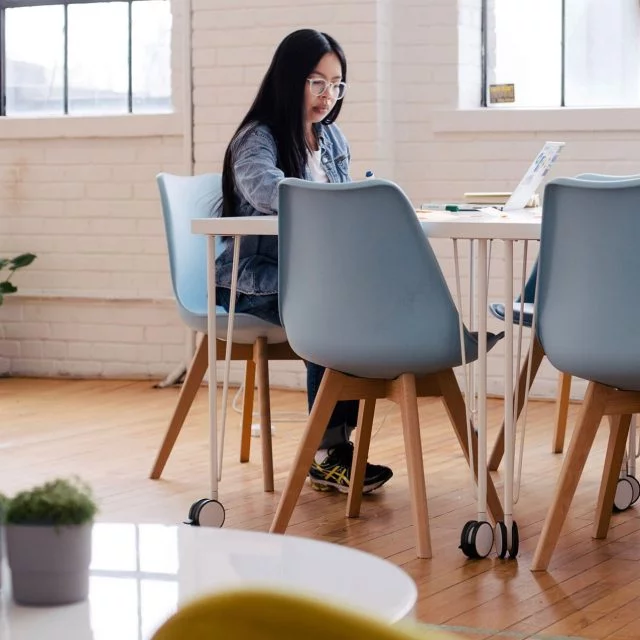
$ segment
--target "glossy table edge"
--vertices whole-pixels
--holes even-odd
[[[95,566],[95,549],[89,576],[103,578],[147,579],[165,574],[159,569],[142,569],[140,564],[141,540],[140,534],[145,532],[160,534],[166,545],[167,539],[161,535],[172,531],[175,535],[173,552],[190,550],[186,557],[178,556],[187,565],[177,570],[174,578],[167,578],[174,573],[170,571],[162,580],[172,582],[180,579],[179,574],[190,573],[192,560],[208,549],[215,555],[222,554],[253,556],[260,550],[268,556],[286,554],[289,548],[294,558],[301,553],[312,559],[322,557],[326,560],[333,555],[336,562],[345,567],[348,555],[359,560],[353,566],[366,569],[370,563],[371,575],[386,576],[385,584],[390,580],[399,591],[390,609],[382,619],[391,624],[414,619],[418,595],[417,585],[411,576],[399,566],[382,557],[358,549],[328,541],[292,535],[283,535],[229,528],[211,528],[159,523],[97,522],[94,526],[94,541],[101,539],[103,547],[106,540],[112,541],[115,533],[129,532],[136,543],[136,565],[138,569],[134,571],[118,566],[109,567],[102,564]],[[17,614],[24,625],[24,616],[34,611],[36,618],[48,611],[56,615],[65,615],[64,607],[41,607],[33,608],[17,607],[11,600],[9,585],[10,581],[6,553],[2,553],[0,568],[6,581],[0,590],[0,631]],[[271,589],[287,592],[301,587],[299,582],[282,582],[277,575]],[[242,582],[236,584],[223,580],[220,584],[220,590],[233,590],[242,587]],[[247,586],[252,586],[252,580],[265,580],[263,574],[254,576],[246,575]],[[314,595],[313,580],[309,581],[308,596],[322,597],[321,590]],[[198,596],[194,591],[182,604]],[[121,564],[119,555],[116,559],[116,566]],[[74,606],[87,605],[87,601]]]

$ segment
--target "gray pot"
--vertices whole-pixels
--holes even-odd
[[[3,559],[5,554],[4,551],[4,525],[0,523],[0,591],[2,590],[3,580]]]
[[[88,597],[89,577],[89,567],[91,559],[92,523],[61,527],[7,524],[5,528],[7,557],[10,568],[13,598],[17,604],[28,605],[55,605],[68,604],[84,600]]]

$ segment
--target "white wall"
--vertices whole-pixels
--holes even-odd
[[[226,142],[250,103],[276,44],[290,31],[305,25],[326,30],[340,41],[348,55],[350,88],[340,122],[352,145],[354,178],[369,169],[398,181],[414,201],[456,199],[467,190],[506,190],[512,188],[545,139],[563,139],[568,144],[551,176],[589,171],[637,173],[640,159],[640,127],[637,110],[489,111],[473,109],[480,92],[479,0],[407,0],[344,0],[322,3],[310,0],[193,0],[193,55],[195,171],[219,170]],[[143,376],[160,377],[172,369],[184,351],[184,333],[171,304],[159,209],[153,177],[160,170],[181,172],[185,166],[182,103],[177,100],[178,115],[100,124],[98,133],[85,123],[0,123],[0,255],[31,249],[39,254],[38,261],[16,279],[23,293],[0,307],[0,371],[29,375]],[[274,366],[274,383],[303,386],[304,380],[299,366]],[[182,29],[176,20],[175,95],[180,98]],[[549,395],[555,390],[555,373],[546,367],[535,389]],[[499,352],[490,360],[490,390],[501,390]],[[440,242],[436,247],[448,276],[452,274],[450,243]],[[492,270],[499,271],[500,245],[494,243]],[[500,294],[499,282],[492,289],[493,297]]]

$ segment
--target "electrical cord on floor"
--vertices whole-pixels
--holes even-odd
[[[305,422],[308,418],[308,414],[300,412],[279,412],[275,413],[272,413],[272,421],[277,422]],[[244,382],[238,388],[232,400],[232,408],[237,414],[242,414],[242,408],[238,406],[238,401],[240,397],[244,392]],[[259,418],[259,414],[254,412],[252,415],[253,418]]]
[[[299,412],[280,412],[272,414],[272,421],[277,422],[306,422],[308,418],[308,414]],[[242,414],[242,408],[237,405],[240,397],[244,392],[244,382],[241,383],[233,397],[232,404],[232,410],[239,414]],[[372,433],[372,440],[377,435],[386,421],[389,414],[394,405],[395,404],[390,402],[383,415],[378,425]],[[253,413],[252,418],[259,418],[259,413]]]

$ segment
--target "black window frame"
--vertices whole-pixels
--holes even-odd
[[[5,12],[8,9],[44,6],[62,6],[64,13],[64,49],[63,58],[64,62],[63,77],[63,115],[69,115],[68,56],[68,5],[80,5],[118,2],[128,5],[128,53],[127,57],[128,71],[128,105],[127,114],[133,114],[133,90],[132,51],[133,43],[132,36],[133,22],[132,18],[133,2],[140,2],[146,0],[0,0],[0,117],[6,117],[6,40],[5,27],[6,23]]]
[[[481,78],[482,85],[481,90],[481,107],[489,107],[488,95],[489,89],[487,81],[488,75],[487,66],[489,61],[488,56],[488,8],[489,0],[482,0],[481,7]],[[566,57],[565,53],[566,35],[566,0],[561,0],[561,27],[560,68],[560,107],[566,107],[565,94],[565,75]]]

